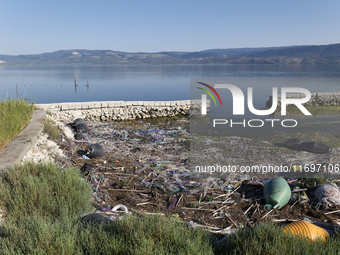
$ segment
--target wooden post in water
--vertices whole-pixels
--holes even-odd
[[[87,80],[87,85],[85,85],[87,88],[87,93],[89,89],[89,84]]]
[[[74,76],[74,82],[75,92],[75,96],[77,92],[77,87],[78,85],[76,83],[76,78]]]

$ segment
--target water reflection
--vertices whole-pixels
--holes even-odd
[[[186,100],[190,98],[190,78],[219,77],[227,77],[231,79],[236,77],[251,78],[272,78],[274,83],[269,86],[276,85],[276,79],[288,78],[286,85],[291,86],[298,86],[307,88],[312,92],[318,92],[322,87],[322,92],[337,91],[340,78],[340,66],[334,65],[162,65],[136,66],[0,66],[0,97],[4,99],[5,94],[16,95],[16,84],[18,85],[19,97],[23,96],[24,84],[32,84],[26,87],[25,97],[30,98],[36,98],[36,103],[115,100],[156,100]],[[261,95],[265,91],[265,99],[260,100],[266,102],[271,89],[262,87],[258,91],[255,86],[263,86],[255,84],[254,91]],[[96,88],[89,93],[89,85],[84,88],[84,84],[90,84]],[[74,85],[74,79],[77,80],[78,87]]]

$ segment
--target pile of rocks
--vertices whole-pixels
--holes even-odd
[[[187,115],[190,113],[190,105],[193,102],[189,100],[183,100],[181,101],[133,101],[127,102],[123,101],[111,102],[93,102],[71,103],[47,104],[38,104],[37,107],[38,107],[51,112],[54,114],[58,114],[58,112],[67,113],[72,117],[81,116],[86,120],[95,121],[129,120],[138,119],[154,118],[161,117]],[[196,100],[195,104],[200,102]]]
[[[122,120],[126,120],[141,119],[162,117],[184,115],[189,115],[189,106],[169,106],[165,107],[143,106],[128,106],[124,108],[111,108],[96,110],[90,110],[82,111],[83,115],[87,119],[93,121],[103,121]]]
[[[65,158],[65,156],[63,152],[59,147],[57,143],[48,139],[48,135],[44,133],[42,133],[38,138],[37,143],[33,144],[31,148],[24,157],[22,161],[32,161],[36,163],[40,161],[46,162],[53,161],[57,158],[62,159],[60,158]]]

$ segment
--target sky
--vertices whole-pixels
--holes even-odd
[[[130,1],[100,0],[91,1],[65,0],[52,1],[40,0],[0,0],[0,54],[12,55],[27,54],[35,54],[72,49],[111,50],[129,52],[193,51],[198,51],[209,49],[303,45],[318,45],[340,43],[340,0],[287,0],[283,1],[267,0],[180,0],[174,0],[170,1],[158,0],[151,1],[147,0]]]

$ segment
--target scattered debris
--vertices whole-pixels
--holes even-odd
[[[340,205],[340,190],[335,183],[328,183],[330,184],[326,184],[322,185],[315,190],[314,192],[314,196],[316,200],[316,201],[319,205],[323,205],[324,207],[328,207],[332,206],[332,203],[338,205]]]
[[[324,144],[317,142],[302,142],[299,146],[298,144],[298,149],[303,150],[309,152],[322,154],[326,154],[330,152],[331,152],[332,149],[328,146]]]
[[[104,150],[103,147],[99,144],[93,144],[89,146],[85,149],[85,155],[89,158],[103,157],[105,153],[104,154]]]
[[[189,152],[189,140],[199,139],[190,135],[188,118],[176,118],[153,119],[146,120],[119,122],[87,123],[92,144],[85,140],[81,142],[68,139],[61,139],[57,142],[68,158],[60,160],[61,165],[78,167],[93,189],[93,203],[99,213],[114,220],[130,212],[145,214],[156,214],[167,215],[188,223],[192,227],[201,227],[215,233],[233,233],[238,229],[261,222],[276,221],[285,221],[289,219],[300,219],[306,215],[315,221],[324,221],[334,225],[337,218],[337,213],[328,213],[340,209],[340,205],[336,205],[330,210],[326,208],[319,210],[313,207],[311,197],[305,193],[306,189],[300,189],[296,187],[303,187],[300,179],[287,179],[280,178],[284,181],[285,199],[271,203],[267,201],[268,194],[263,191],[276,181],[268,179],[250,178],[246,175],[213,177],[194,179],[188,170],[190,161]],[[221,139],[222,147],[215,150],[210,146],[214,141],[208,139],[202,140],[201,151],[207,155],[212,154],[219,158],[220,151],[226,151],[231,164],[243,162],[255,164],[260,164],[259,160],[274,159],[279,163],[284,162],[290,163],[303,161],[306,157],[316,157],[305,154],[309,152],[294,151],[294,158],[289,154],[280,153],[280,147],[260,141],[239,137],[229,137]],[[265,209],[266,204],[271,204],[270,211]],[[260,152],[261,157],[256,156],[256,152]],[[279,188],[277,192],[281,193],[283,188]],[[294,196],[290,201],[292,191]],[[301,138],[300,145],[304,142]]]
[[[70,125],[74,128],[77,124],[83,123],[81,124],[86,124],[86,121],[85,120],[81,118],[79,118],[75,119],[72,123],[68,124]]]
[[[84,176],[90,175],[89,174],[93,169],[92,165],[91,165],[87,163],[85,163],[80,169],[80,170],[83,175]]]
[[[104,223],[105,224],[113,222],[108,218],[99,213],[91,213],[86,215],[81,218],[81,223],[86,224],[100,224]]]
[[[326,154],[331,152],[332,148],[326,145],[319,142],[313,141],[307,141],[307,139],[303,138],[292,138],[294,139],[290,139],[285,142],[285,145],[287,148],[300,150],[309,152],[313,153]]]
[[[297,149],[299,145],[303,142],[305,142],[308,140],[304,138],[293,138],[288,140],[284,143],[287,148],[293,149]]]
[[[324,229],[304,220],[302,220],[290,224],[284,227],[283,230],[285,233],[289,232],[290,234],[295,235],[301,237],[305,237],[309,239],[311,240],[309,241],[315,241],[318,239],[322,239],[320,240],[326,241],[326,239],[330,237],[329,233]]]
[[[77,133],[86,133],[88,132],[88,128],[86,124],[82,123],[79,123],[75,125],[74,128]]]
[[[266,203],[267,204],[263,207],[268,210],[274,209],[280,209],[288,203],[291,197],[291,191],[289,186],[285,179],[284,179],[280,177],[279,178],[275,178],[269,181],[266,185],[263,191],[264,196]]]
[[[87,133],[77,133],[76,135],[75,133],[75,138],[76,140],[91,141],[91,136]]]

